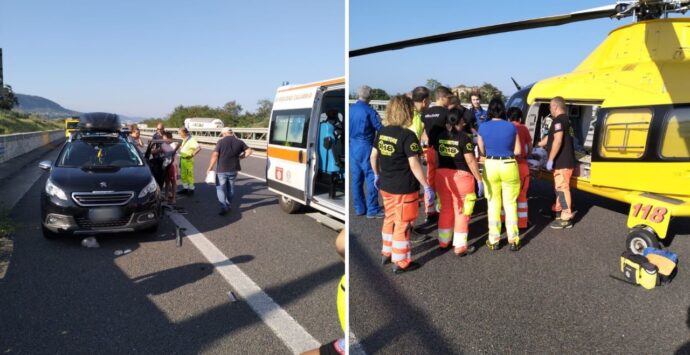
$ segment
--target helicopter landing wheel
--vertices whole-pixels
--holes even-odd
[[[626,239],[626,246],[629,251],[633,253],[638,255],[642,255],[643,250],[647,247],[660,248],[661,246],[657,237],[655,233],[647,227],[634,227],[629,233]]]

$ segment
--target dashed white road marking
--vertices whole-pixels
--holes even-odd
[[[250,278],[199,231],[184,217],[176,213],[169,213],[170,219],[178,226],[186,229],[187,238],[215,268],[219,273],[237,293],[241,300],[245,300],[249,305],[293,353],[300,353],[320,346],[319,342],[312,336],[293,318],[284,310]]]

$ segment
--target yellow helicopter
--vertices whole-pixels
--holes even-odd
[[[627,225],[630,229],[625,246],[633,253],[641,254],[645,247],[660,247],[659,239],[666,239],[670,218],[675,217],[690,217],[690,18],[668,18],[671,13],[684,13],[690,8],[690,0],[640,0],[636,1],[619,1],[615,4],[569,14],[487,26],[384,44],[350,51],[350,57],[446,41],[563,24],[594,19],[634,17],[634,23],[617,28],[581,63],[572,72],[539,81],[518,91],[509,98],[507,106],[520,107],[525,114],[525,122],[536,145],[549,121],[549,103],[551,98],[558,96],[565,98],[575,135],[579,163],[570,185],[587,192],[630,204]],[[552,180],[551,173],[538,169],[537,176]]]

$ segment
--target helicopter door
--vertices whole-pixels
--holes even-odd
[[[538,133],[539,114],[539,110],[541,103],[537,102],[530,106],[525,119],[525,123],[533,140],[532,144],[536,146],[536,144],[540,141],[541,137]]]

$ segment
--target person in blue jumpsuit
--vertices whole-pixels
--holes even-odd
[[[488,112],[482,108],[481,103],[481,97],[480,93],[476,92],[472,92],[470,96],[471,102],[471,111],[475,114],[475,118],[476,130],[478,131],[482,124],[491,120],[488,116]]]
[[[358,101],[349,108],[349,121],[350,133],[349,137],[350,151],[350,169],[352,185],[351,195],[353,199],[355,214],[359,216],[365,215],[369,218],[383,218],[383,212],[378,201],[378,190],[375,183],[375,177],[369,160],[375,136],[382,126],[378,113],[368,104],[371,90],[369,86],[361,86],[358,91]],[[364,186],[366,182],[366,200],[364,194]]]

